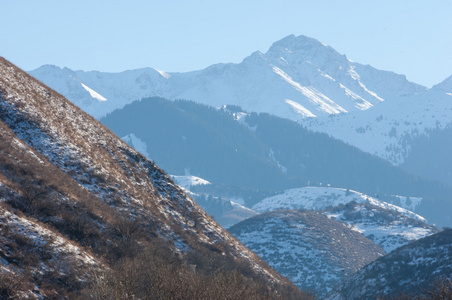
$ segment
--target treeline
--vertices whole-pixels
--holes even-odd
[[[252,127],[256,127],[255,133],[258,138],[270,148],[274,150],[275,156],[282,165],[289,166],[286,174],[315,184],[319,182],[339,187],[345,187],[372,195],[387,194],[427,196],[434,196],[443,197],[449,195],[452,190],[445,186],[435,182],[429,181],[408,173],[400,168],[392,166],[389,162],[364,152],[341,141],[335,139],[325,134],[312,132],[305,129],[297,123],[265,114],[258,114],[252,113],[245,121]]]
[[[215,108],[186,101],[170,101],[160,98],[150,98],[134,102],[100,120],[121,138],[132,133],[146,143],[150,158],[170,174],[184,174],[188,168],[192,175],[197,175],[215,183],[221,183],[225,185],[258,189],[265,187],[269,189],[280,189],[288,187],[287,179],[280,168],[268,159],[268,149],[248,128],[234,120],[228,112],[216,110]]]

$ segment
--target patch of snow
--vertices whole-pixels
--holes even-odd
[[[411,143],[418,138],[428,136],[430,130],[437,129],[444,129],[451,124],[450,110],[452,112],[452,103],[450,96],[436,90],[430,90],[423,93],[404,96],[385,101],[367,110],[338,116],[303,119],[299,120],[302,125],[311,130],[324,133],[341,140],[366,152],[380,157],[395,165],[401,165],[411,153]]]
[[[293,86],[296,90],[303,94],[311,103],[315,105],[318,110],[326,113],[331,114],[346,113],[347,111],[338,105],[336,103],[313,87],[306,87],[302,86],[297,82],[294,81],[291,76],[287,74],[279,68],[273,65],[274,72],[283,78],[286,82]]]
[[[170,74],[160,70],[156,69],[155,69],[160,75],[167,79],[168,79],[172,76]]]
[[[253,206],[252,209],[262,213],[264,212],[271,211],[292,209],[315,210],[324,210],[328,208],[346,204],[353,201],[357,203],[367,203],[382,208],[396,211],[408,217],[424,222],[426,222],[426,219],[408,210],[386,202],[378,200],[374,198],[359,192],[342,188],[324,187],[304,187],[302,188],[298,188],[286,190],[284,193],[264,199]]]
[[[180,186],[186,190],[191,190],[189,189],[193,186],[202,185],[207,185],[211,184],[210,182],[206,180],[196,176],[190,175],[176,176],[178,175],[171,175],[172,179]]]
[[[418,205],[420,205],[423,199],[422,197],[409,197],[397,195],[392,195],[397,198],[398,198],[400,202],[400,206],[404,208],[409,210],[414,211]]]
[[[284,166],[280,164],[280,163],[275,157],[274,152],[271,148],[269,151],[269,156],[270,160],[276,163],[277,165],[281,170],[285,175],[287,172],[287,167]]]
[[[361,110],[366,110],[373,107],[373,105],[369,102],[352,91],[346,87],[342,84],[339,84],[339,86],[343,89],[344,89],[346,95],[352,98],[353,99],[358,100],[360,100],[356,102],[355,107],[356,107]]]
[[[303,116],[304,117],[316,117],[316,115],[315,115],[303,106],[300,104],[296,102],[289,99],[286,99],[285,102],[290,105],[295,112]]]
[[[107,101],[107,99],[92,89],[85,85],[86,84],[81,83],[82,87],[87,91],[88,91],[91,96],[92,97],[100,101]]]

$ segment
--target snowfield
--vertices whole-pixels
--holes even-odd
[[[282,194],[264,199],[251,208],[261,213],[270,211],[289,210],[313,210],[320,211],[330,218],[346,224],[352,229],[361,233],[384,249],[386,252],[390,252],[404,245],[416,240],[438,232],[438,229],[428,224],[424,218],[408,210],[389,203],[384,202],[361,193],[351,190],[327,187],[303,187],[305,188],[291,189],[286,191]]]
[[[381,201],[359,192],[342,188],[322,187],[302,187],[304,188],[291,189],[287,190],[282,194],[267,198],[264,199],[252,207],[252,209],[261,212],[289,209],[310,210],[324,210],[331,207],[335,207],[340,205],[344,205],[353,201],[357,203],[366,203],[386,209],[396,211],[408,217],[416,219],[421,221],[426,222],[425,218],[414,213],[406,209]]]

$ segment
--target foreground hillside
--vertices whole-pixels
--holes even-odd
[[[450,251],[452,244],[452,230],[449,229],[444,231],[417,241],[403,247],[383,257],[368,265],[347,279],[344,283],[337,287],[333,293],[327,299],[345,299],[350,300],[357,299],[370,299],[377,296],[399,296],[403,294],[408,295],[407,298],[415,295],[419,296],[430,290],[430,286],[442,278],[450,278],[452,271],[452,257]],[[443,287],[449,290],[448,296],[436,297],[432,295],[426,299],[450,299],[450,283]]]
[[[1,58],[0,63],[0,214],[0,266],[2,270],[1,297],[60,298],[64,296],[71,298],[118,299],[143,298],[153,294],[158,298],[209,298],[209,291],[221,297],[232,292],[237,297],[275,298],[277,294],[293,298],[306,297],[224,230],[203,211],[158,167],[60,95]],[[222,290],[220,286],[228,286],[228,291]]]

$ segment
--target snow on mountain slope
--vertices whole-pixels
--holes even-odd
[[[424,87],[407,81],[404,76],[353,63],[330,47],[308,37],[292,35],[274,43],[266,53],[255,52],[238,64],[215,64],[203,70],[185,73],[168,73],[150,68],[115,73],[72,71],[66,68],[62,69],[52,66],[43,66],[29,73],[67,97],[86,111],[98,118],[132,101],[151,96],[159,96],[171,99],[186,99],[218,107],[227,104],[238,105],[248,111],[269,113],[294,120],[299,120],[306,117],[319,116],[366,110],[381,102],[386,98],[423,91]],[[92,97],[81,84],[85,85],[108,100],[99,102],[99,97]]]
[[[387,209],[380,206],[373,205],[366,203],[360,203],[352,202],[347,204],[325,210],[323,213],[329,217],[336,220],[349,225],[351,229],[358,231],[378,245],[388,253],[411,242],[438,232],[439,230],[433,226],[426,223],[418,219],[408,217],[399,211]]]
[[[86,250],[81,248],[62,236],[56,234],[52,231],[46,228],[35,220],[26,218],[25,216],[20,216],[13,213],[0,206],[0,223],[3,230],[7,230],[11,239],[15,235],[22,235],[30,240],[26,241],[33,247],[40,249],[47,248],[47,251],[52,250],[48,255],[55,256],[49,259],[60,259],[62,260],[71,257],[77,261],[77,264],[84,264],[90,267],[100,265],[99,260],[86,252]],[[5,250],[11,246],[12,241],[7,241],[8,237],[3,235],[0,238],[2,247],[1,252],[7,254],[11,251]],[[5,199],[0,199],[1,202],[5,201]],[[38,250],[44,252],[46,250]]]
[[[45,65],[29,73],[63,95],[86,112],[97,118],[104,116],[109,112],[122,107],[126,104],[144,97],[154,95],[171,95],[171,91],[167,86],[167,81],[170,77],[169,74],[150,68],[146,68],[118,73],[105,73],[94,71],[89,72],[81,71],[74,71],[67,68],[62,69],[56,66],[49,65]]]
[[[353,201],[357,203],[365,203],[380,207],[384,209],[396,211],[408,217],[425,222],[426,220],[422,217],[410,211],[392,204],[381,201],[369,196],[356,191],[341,188],[323,187],[304,187],[302,188],[290,189],[281,194],[261,200],[261,201],[251,208],[262,213],[263,212],[279,210],[295,209],[308,210],[323,210],[340,205],[344,205]]]
[[[378,156],[389,161],[395,165],[401,164],[409,156],[412,143],[419,137],[428,135],[430,130],[437,129],[443,129],[452,123],[452,95],[436,89],[432,89],[422,93],[398,97],[382,103],[370,110],[355,112],[346,115],[304,119],[300,123],[312,130],[326,133],[364,151]]]
[[[95,257],[69,239],[57,233],[35,219],[16,214],[4,207],[0,206],[0,250],[0,283],[1,289],[0,298],[5,299],[41,299],[48,298],[52,295],[56,296],[57,292],[51,288],[52,280],[70,281],[66,285],[76,286],[90,280],[90,272],[106,268],[99,258]],[[32,274],[35,279],[33,285],[28,277]],[[0,198],[0,202],[6,202],[5,198]],[[24,270],[23,266],[28,264],[28,268]]]
[[[385,256],[369,264],[348,278],[331,293],[327,298],[338,300],[342,299],[347,300],[373,299],[378,296],[395,297],[399,296],[403,293],[406,299],[424,294],[427,288],[439,278],[450,278],[452,271],[452,256],[451,252],[452,244],[452,230],[448,229],[444,231],[417,241],[400,248]]]
[[[106,101],[108,100],[101,95],[96,92],[87,86],[85,84],[81,83],[82,87],[89,92],[89,93],[91,97],[96,99],[100,101]]]
[[[231,227],[230,232],[267,262],[271,266],[287,277],[302,289],[314,292],[316,296],[321,297],[332,290],[338,283],[368,263],[382,256],[384,252],[376,245],[357,232],[350,229],[338,221],[332,220],[317,212],[311,211],[300,212],[300,211],[289,210],[269,212],[248,219]]]
[[[417,239],[436,233],[438,229],[426,223],[424,218],[408,210],[376,199],[358,192],[350,190],[335,188],[304,187],[304,188],[287,190],[285,193],[264,199],[252,207],[255,211],[263,212],[292,209],[311,210],[319,211],[331,218],[349,225],[351,229],[359,232],[376,243],[387,252],[390,252],[397,248]]]

